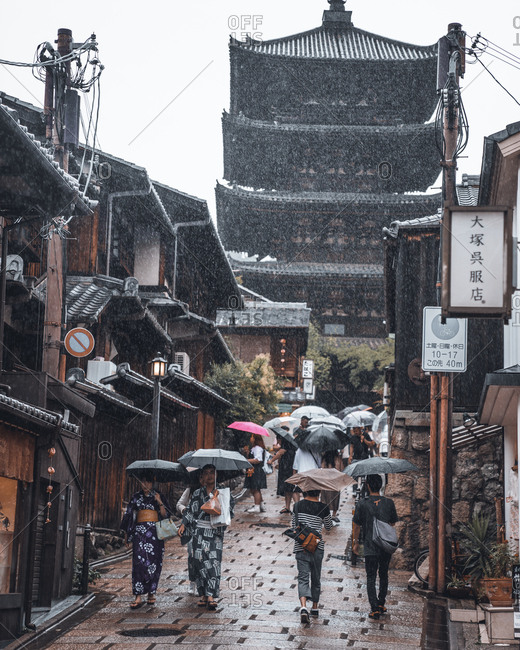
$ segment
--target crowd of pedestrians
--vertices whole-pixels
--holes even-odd
[[[296,445],[282,433],[276,437],[273,457],[266,450],[262,435],[252,434],[249,447],[244,451],[251,466],[245,478],[244,487],[250,491],[254,503],[245,512],[258,514],[267,512],[261,492],[267,487],[265,467],[278,466],[277,495],[284,497],[284,505],[278,514],[292,515],[290,532],[294,533],[294,553],[298,575],[297,583],[301,623],[307,623],[318,616],[321,591],[321,570],[325,546],[323,534],[339,524],[340,491],[329,489],[301,489],[287,480],[296,474],[321,469],[340,471],[345,464],[346,451],[328,450],[322,454]],[[178,533],[187,550],[187,566],[191,593],[199,595],[198,606],[215,611],[220,593],[221,566],[226,526],[235,513],[233,497],[227,504],[227,521],[219,518],[216,523],[205,507],[219,491],[215,465],[207,464],[197,472],[175,506],[182,520]],[[156,536],[156,522],[172,513],[163,495],[152,487],[154,477],[150,474],[140,479],[142,489],[131,498],[121,524],[126,543],[133,547],[132,584],[134,600],[130,605],[132,609],[140,608],[146,595],[148,604],[154,604],[164,556],[164,542]],[[362,540],[367,580],[367,593],[371,610],[369,616],[374,621],[386,613],[386,597],[388,589],[388,571],[391,555],[380,548],[373,537],[373,523],[376,518],[393,526],[398,519],[393,501],[380,495],[382,480],[379,474],[367,476],[368,498],[357,501],[353,519],[352,549],[358,556]],[[347,465],[368,458],[376,444],[365,429],[355,427],[352,432]],[[296,442],[306,436],[310,418],[303,417],[293,436]],[[379,590],[375,588],[379,574]]]

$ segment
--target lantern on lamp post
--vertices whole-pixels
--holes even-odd
[[[154,380],[153,397],[152,424],[151,451],[151,458],[154,459],[158,457],[159,432],[160,416],[160,383],[166,374],[167,361],[158,354],[151,362],[151,374]]]

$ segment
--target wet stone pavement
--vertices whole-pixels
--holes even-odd
[[[345,562],[345,550],[351,526],[353,499],[350,489],[343,491],[339,515],[341,522],[326,535],[326,547],[322,573],[322,592],[319,617],[306,625],[300,624],[296,565],[292,551],[293,542],[281,534],[290,523],[290,516],[277,514],[283,506],[283,499],[275,496],[276,473],[268,478],[268,489],[264,491],[267,513],[251,514],[244,512],[253,502],[247,497],[236,504],[234,521],[226,535],[222,568],[221,595],[217,612],[212,612],[197,607],[198,598],[188,593],[186,553],[178,540],[167,541],[162,575],[155,606],[145,605],[135,612],[128,608],[133,599],[131,591],[131,560],[127,559],[106,568],[93,590],[110,596],[96,612],[47,644],[38,647],[60,650],[83,650],[97,645],[104,649],[159,650],[183,645],[201,650],[222,650],[239,646],[270,648],[315,648],[404,649],[421,648],[424,599],[406,589],[409,572],[391,571],[390,592],[387,600],[388,614],[377,621],[368,620],[369,605],[366,598],[364,565],[351,566]]]

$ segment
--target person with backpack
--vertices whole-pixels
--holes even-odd
[[[377,620],[387,611],[385,604],[388,587],[388,571],[391,554],[388,550],[396,550],[388,542],[377,537],[378,531],[377,524],[381,522],[392,526],[398,521],[395,505],[391,499],[381,496],[380,492],[383,482],[379,474],[367,475],[366,482],[370,495],[357,503],[353,519],[353,552],[359,556],[359,537],[361,528],[363,533],[364,556],[367,581],[367,592],[371,610],[368,617],[373,620]],[[379,592],[376,591],[376,577],[379,572]],[[374,520],[376,520],[376,537],[374,540]]]

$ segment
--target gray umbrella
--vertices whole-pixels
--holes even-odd
[[[274,427],[270,427],[270,430],[274,432],[278,436],[288,442],[291,447],[297,448],[298,446],[293,436],[290,432],[285,430],[280,427],[276,427],[272,426]]]
[[[372,474],[381,474],[400,473],[408,471],[418,471],[419,468],[407,460],[398,458],[380,457],[372,457],[367,459],[357,461],[351,464],[343,471],[348,475],[355,478]]]
[[[178,462],[187,467],[192,467],[201,468],[209,464],[215,466],[216,470],[236,470],[247,469],[253,466],[239,452],[220,449],[199,449],[195,451],[189,451],[178,459]]]
[[[184,481],[188,480],[189,475],[186,469],[179,463],[167,461],[159,459],[154,459],[150,460],[139,460],[135,461],[125,468],[128,474],[142,480],[148,475],[153,475],[156,482]]]

